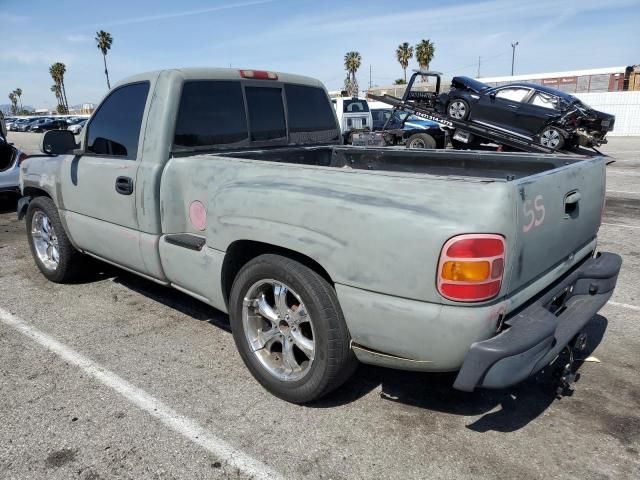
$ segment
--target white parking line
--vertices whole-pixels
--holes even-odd
[[[603,225],[618,227],[635,229],[640,229],[640,226],[627,225],[623,224],[619,224],[602,222],[602,226]]]
[[[229,465],[254,478],[267,480],[274,479],[282,479],[283,477],[258,460],[235,448],[224,440],[212,434],[193,420],[180,414],[159,400],[88,358],[34,327],[4,309],[0,308],[0,321],[10,327],[28,337],[57,355],[67,362],[78,367],[96,380],[117,392],[130,402],[157,419],[165,425],[194,443],[202,447]]]
[[[640,311],[640,306],[630,305],[632,304],[621,303],[613,301],[608,301],[607,303],[614,306],[628,309],[636,311]]]

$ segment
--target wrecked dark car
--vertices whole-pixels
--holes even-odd
[[[606,134],[613,129],[615,116],[597,111],[586,105],[577,98],[559,90],[529,83],[515,83],[493,87],[471,78],[461,76],[453,78],[449,92],[440,94],[438,98],[438,110],[454,120],[468,121],[504,130],[516,135],[536,141],[542,145],[556,150],[569,149],[579,146],[592,147],[606,143]],[[483,143],[482,139],[476,139],[476,143]]]

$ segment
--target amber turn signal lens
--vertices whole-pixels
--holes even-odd
[[[490,263],[487,261],[446,261],[442,268],[442,278],[446,280],[472,282],[477,282],[487,280],[490,274]]]

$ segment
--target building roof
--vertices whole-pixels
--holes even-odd
[[[477,79],[483,82],[513,82],[540,79],[553,78],[570,77],[590,75],[613,74],[617,73],[624,74],[627,67],[625,66],[620,66],[616,67],[612,67],[591,69],[557,72],[537,73],[510,76],[484,77]]]

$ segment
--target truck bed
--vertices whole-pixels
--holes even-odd
[[[385,148],[363,148],[346,146],[307,147],[229,152],[220,154],[220,156],[296,164],[344,168],[413,173],[440,176],[468,177],[495,180],[515,180],[547,171],[566,165],[582,161],[588,158],[577,155],[547,155],[516,153],[463,152],[452,150],[416,150]]]

